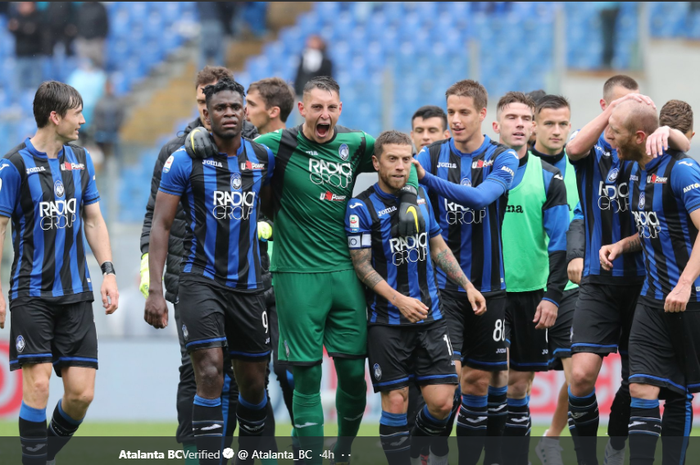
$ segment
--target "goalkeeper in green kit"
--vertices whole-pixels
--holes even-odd
[[[275,155],[276,165],[272,182],[274,193],[275,249],[272,262],[280,332],[279,357],[294,367],[294,434],[315,450],[310,464],[321,463],[321,456],[316,453],[322,439],[324,421],[320,395],[323,348],[333,357],[338,378],[336,397],[339,438],[334,451],[334,464],[349,463],[352,441],[357,433],[366,405],[365,360],[367,339],[366,306],[363,287],[357,278],[350,258],[344,226],[345,210],[351,197],[356,177],[360,172],[373,172],[374,138],[365,133],[336,125],[342,109],[339,86],[331,77],[321,76],[311,80],[306,84],[299,110],[305,122],[300,126],[259,136],[256,141],[269,147]],[[412,236],[425,229],[424,222],[417,205],[417,177],[414,168],[402,195],[398,220],[392,236]],[[205,128],[197,128],[189,136],[185,145],[192,158],[206,158],[215,148]],[[303,438],[317,438],[313,444]]]

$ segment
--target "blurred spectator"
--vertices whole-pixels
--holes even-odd
[[[200,60],[199,67],[200,69],[207,65],[218,66],[225,66],[225,41],[224,18],[231,14],[236,14],[227,7],[226,3],[234,3],[232,2],[197,2],[197,9],[199,14],[200,30]]]
[[[105,6],[100,2],[81,2],[78,7],[77,16],[77,37],[75,42],[77,55],[82,58],[90,59],[97,67],[104,68],[104,63],[105,41],[109,31],[109,27],[108,14]]]
[[[67,56],[73,56],[73,42],[77,35],[78,31],[76,21],[76,11],[73,2],[48,2],[47,8],[43,12],[47,26],[48,37],[47,44],[47,55],[52,56],[56,51],[57,46],[61,47],[62,51],[59,55],[63,53]]]
[[[602,41],[603,45],[602,60],[602,68],[607,69],[612,68],[612,61],[615,54],[616,26],[617,17],[620,10],[620,2],[592,2],[599,11],[599,15],[601,22]]]
[[[95,142],[98,144],[107,158],[117,154],[117,146],[119,139],[119,132],[124,119],[124,106],[120,98],[115,95],[113,86],[110,80],[106,79],[104,86],[104,93],[95,106],[93,116],[93,130]]]
[[[301,99],[304,86],[311,78],[319,76],[333,76],[333,64],[330,58],[326,54],[326,44],[320,36],[316,35],[312,35],[307,38],[306,47],[302,54],[294,84],[295,92],[298,98]]]
[[[16,89],[23,90],[29,89],[36,90],[42,82],[44,57],[43,52],[44,31],[41,13],[37,10],[35,2],[17,2],[10,10],[10,19],[8,23],[8,29],[15,35],[16,72],[15,70],[16,84]]]
[[[86,121],[81,130],[81,141],[86,139],[91,140],[93,133],[93,115],[96,104],[103,94],[107,77],[105,71],[98,67],[92,60],[84,58],[80,60],[79,65],[70,75],[67,80],[67,83],[79,91],[83,100],[83,115]]]

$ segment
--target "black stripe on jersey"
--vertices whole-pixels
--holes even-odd
[[[661,214],[665,217],[668,225],[677,224],[681,224],[680,216],[674,193],[669,184],[661,189],[662,201],[662,210]],[[654,256],[655,266],[660,285],[671,282],[671,278],[668,267],[668,261],[666,257],[657,253]],[[655,187],[655,183],[646,183],[645,188],[645,211],[653,211]],[[685,261],[678,261],[679,253],[679,249],[685,249],[685,241],[671,241],[676,259],[676,264],[687,263],[689,255],[681,253],[681,256],[685,255]],[[646,280],[650,285],[647,294],[653,298],[657,290],[656,284],[653,279]],[[663,175],[670,181],[671,172],[675,164],[673,161],[666,165],[666,169]],[[651,240],[654,250],[661,250],[662,246],[660,236]],[[658,291],[664,296],[667,292],[662,286]],[[651,276],[649,269],[646,275]],[[649,259],[644,262],[648,263]]]
[[[627,184],[628,194],[628,203],[629,207],[628,211],[622,212],[618,215],[618,219],[620,226],[621,237],[614,237],[611,244],[625,238],[627,236],[634,235],[637,231],[636,225],[632,215],[633,207],[631,204],[633,194],[629,192],[630,178],[631,173],[634,167],[634,163],[628,161],[626,168],[623,169],[621,175],[623,175],[622,180]],[[623,268],[625,276],[634,276],[637,269],[638,254],[634,253],[622,254],[623,260]],[[606,273],[612,274],[612,270]]]
[[[275,155],[275,166],[274,173],[272,177],[273,199],[273,220],[281,208],[281,201],[284,189],[284,179],[287,166],[293,153],[296,149],[298,145],[298,136],[301,126],[282,130],[278,149]]]
[[[31,273],[33,268],[33,259],[35,247],[35,235],[26,231],[33,231],[36,219],[34,213],[34,206],[31,194],[27,180],[26,166],[22,157],[19,151],[26,148],[26,144],[23,143],[16,147],[17,151],[5,156],[17,169],[20,175],[21,181],[20,194],[18,200],[23,213],[23,218],[25,221],[24,230],[24,234],[20,234],[20,223],[15,224],[13,219],[13,227],[15,243],[13,244],[15,250],[19,250],[19,245],[24,237],[24,242],[21,255],[17,254],[15,255],[11,271],[11,277],[17,274],[17,267],[20,263],[19,278],[11,292],[18,291],[28,291],[30,288]]]
[[[56,244],[56,248],[63,246],[63,254],[62,267],[59,271],[59,276],[61,283],[62,289],[73,289],[73,283],[70,264],[71,259],[70,253],[74,240],[73,235],[66,227],[63,244]],[[65,199],[75,198],[75,194],[76,188],[73,175],[73,171],[62,171],[59,166],[59,171],[64,188],[65,194]],[[75,148],[71,147],[76,156],[76,161],[83,164],[86,169],[80,171],[82,177],[83,173],[87,171],[87,166],[85,162],[77,158],[77,153]],[[66,155],[66,149],[64,146],[63,156],[59,157],[59,164],[63,165],[68,158]],[[82,207],[77,214],[81,213]],[[54,282],[52,277],[50,282]],[[85,286],[84,289],[90,289]]]
[[[81,171],[81,187],[83,195],[83,202],[86,200],[85,197],[91,178],[89,171],[87,168],[87,156],[84,148],[71,145],[71,147],[76,156],[78,163],[83,163],[87,169]],[[82,285],[83,289],[88,290],[90,285],[87,280],[89,274],[86,270],[86,260],[78,260],[78,272],[82,279]],[[81,234],[79,234],[76,243],[76,251],[78,257],[85,257],[84,242]],[[82,208],[80,213],[82,215]]]
[[[427,280],[428,278],[428,259],[417,262],[418,274],[418,281],[421,292],[421,300],[430,310],[433,305],[432,297],[431,299],[429,284]],[[425,192],[423,188],[419,186],[419,196],[424,199],[426,198]],[[437,283],[437,272],[434,275],[434,284],[436,289],[438,288]],[[427,240],[430,241],[429,232],[428,230],[428,236]],[[394,215],[398,222],[398,215]]]
[[[233,258],[232,253],[229,249],[230,223],[232,220],[226,221],[216,221],[215,251],[216,251],[214,270],[225,270],[225,274],[222,278],[215,273],[214,280],[225,287],[227,281],[229,260]],[[216,190],[224,192],[231,192],[231,171],[229,167],[230,157],[223,158],[219,159],[224,167],[216,170]]]

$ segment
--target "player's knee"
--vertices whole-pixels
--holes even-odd
[[[468,370],[463,374],[461,382],[462,390],[463,394],[480,395],[487,395],[490,379],[490,373],[477,370]]]
[[[584,367],[575,366],[572,367],[571,376],[570,388],[574,395],[584,395],[589,393],[593,388],[595,384],[595,374],[591,372]]]
[[[29,382],[25,381],[24,386],[24,398],[33,399],[34,402],[45,403],[48,401],[49,393],[49,378],[45,379],[34,379]]]
[[[408,389],[397,390],[391,391],[385,394],[383,392],[382,409],[388,412],[388,413],[397,414],[405,413],[407,408],[408,396]]]
[[[511,383],[508,387],[508,395],[510,398],[519,399],[525,398],[528,392],[529,384],[526,379],[519,379]]]
[[[83,389],[74,389],[65,393],[66,401],[76,408],[82,410],[86,410],[92,402],[94,398],[94,389],[91,387],[87,387]]]
[[[635,383],[631,383],[629,387],[631,397],[642,399],[652,400],[658,398],[658,389],[654,386],[646,384]]]
[[[427,400],[428,408],[430,412],[435,418],[442,419],[447,418],[451,413],[454,403],[454,395],[446,394],[437,399],[432,399],[428,404]]]
[[[221,369],[215,365],[206,363],[200,363],[195,369],[198,392],[201,388],[208,391],[212,390],[220,393],[223,385],[223,373]]]

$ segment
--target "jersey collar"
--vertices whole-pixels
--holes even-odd
[[[548,155],[540,152],[535,149],[534,145],[530,147],[530,152],[534,155],[549,163],[553,165],[557,163],[562,160],[565,155],[565,150],[563,150],[559,153],[554,155]]]
[[[45,159],[49,158],[47,154],[38,150],[31,142],[30,137],[25,138],[25,145],[27,150],[34,156]],[[56,159],[60,159],[63,155],[65,150],[63,145],[61,149],[58,153]]]
[[[378,196],[381,198],[388,200],[392,200],[396,202],[400,201],[399,200],[399,197],[393,194],[385,192],[382,190],[378,182],[374,184],[374,189]]]

